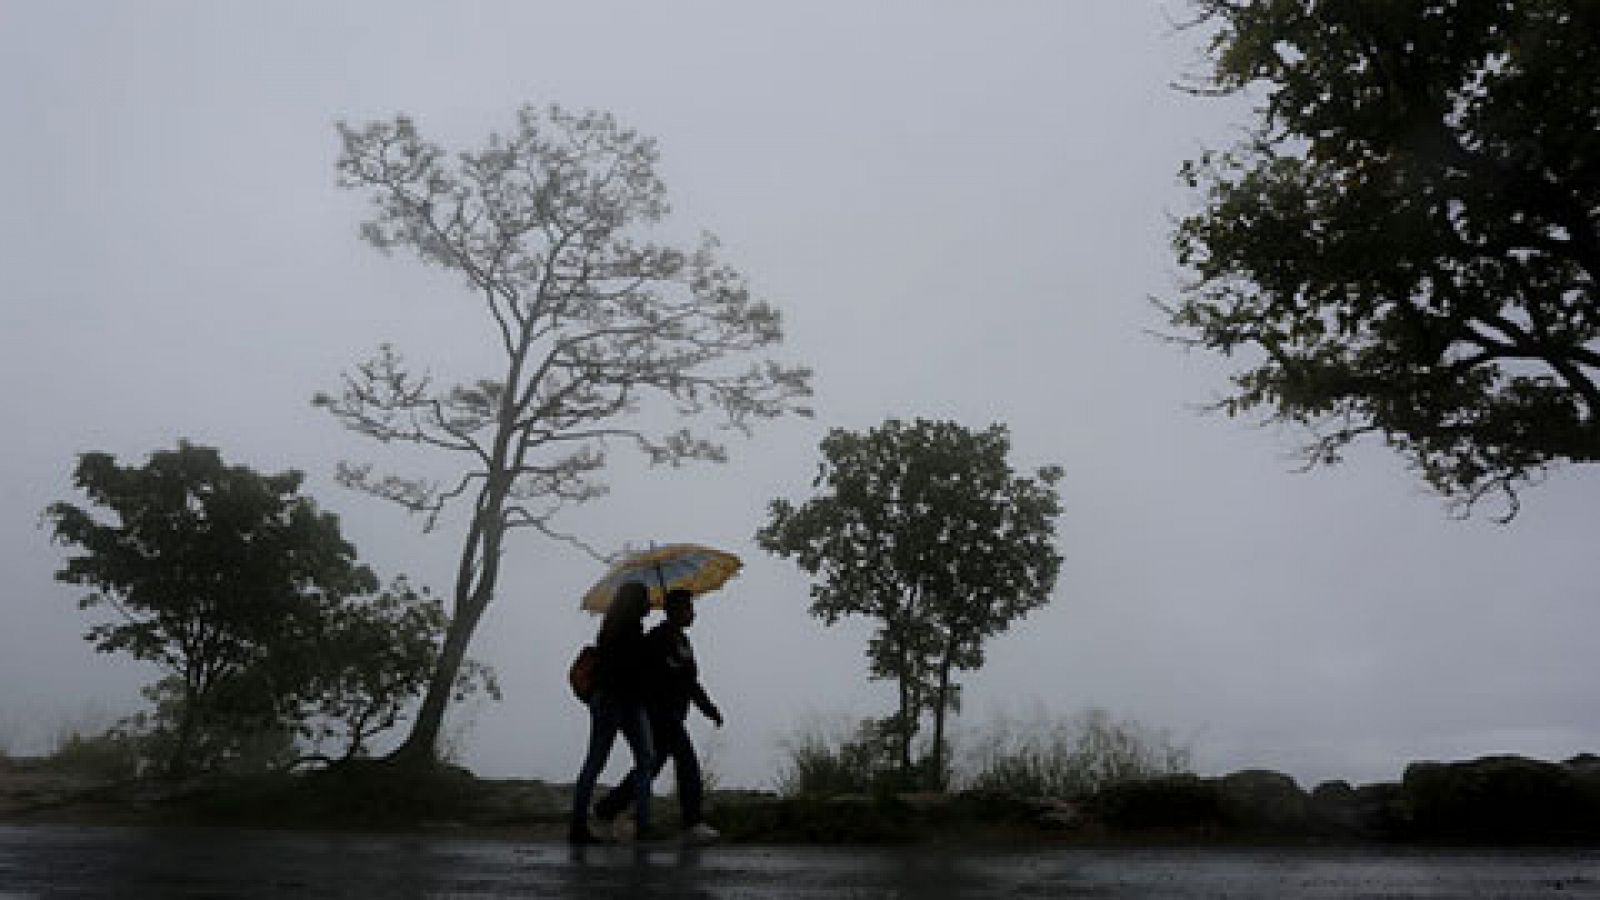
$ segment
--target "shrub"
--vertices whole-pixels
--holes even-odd
[[[1175,741],[1169,733],[1129,720],[1116,719],[1103,709],[1092,709],[1076,716],[1020,726],[1010,720],[1001,720],[975,739],[958,781],[965,789],[1018,796],[1075,799],[1086,797],[1112,785],[1188,772],[1192,757],[1191,745]]]
[[[917,773],[902,773],[898,757],[898,732],[892,726],[893,720],[866,720],[859,722],[852,731],[840,734],[815,724],[803,728],[793,737],[781,742],[788,762],[777,778],[777,791],[785,797],[830,797],[848,794],[886,795],[914,788]]]
[[[89,776],[100,779],[115,780],[131,779],[139,773],[142,751],[138,737],[118,725],[95,734],[85,734],[77,730],[64,728],[55,736],[53,749],[42,762],[48,770]]]

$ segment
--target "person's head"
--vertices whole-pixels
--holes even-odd
[[[629,581],[619,586],[610,605],[606,611],[601,630],[610,630],[643,620],[649,611],[649,591],[641,582]]]
[[[693,603],[693,593],[688,590],[679,588],[667,592],[664,603],[664,611],[669,622],[679,628],[688,628],[693,624],[695,617],[695,611]]]

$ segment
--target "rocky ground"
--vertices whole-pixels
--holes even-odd
[[[1363,785],[1329,782],[1305,790],[1286,774],[1251,769],[1219,777],[1178,776],[1126,783],[1077,801],[978,793],[914,793],[787,798],[759,791],[719,791],[709,799],[710,817],[733,843],[915,843],[958,838],[985,842],[1303,844],[1345,843],[1600,844],[1600,757],[1585,755],[1558,764],[1506,755],[1454,763],[1414,762],[1397,782]],[[182,781],[103,779],[54,769],[43,760],[0,761],[0,823],[223,824],[380,830],[443,830],[477,835],[559,839],[564,832],[571,787],[535,781],[479,779],[460,769],[419,776],[371,763],[340,771],[264,776],[210,776]],[[670,831],[676,806],[670,796],[657,798],[661,824]]]

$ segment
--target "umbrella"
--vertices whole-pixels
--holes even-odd
[[[743,564],[734,554],[695,544],[669,544],[631,555],[614,565],[583,596],[579,608],[596,613],[604,612],[611,602],[619,585],[629,581],[643,582],[649,589],[652,609],[663,607],[666,592],[671,589],[687,589],[698,595],[719,588],[735,575]]]

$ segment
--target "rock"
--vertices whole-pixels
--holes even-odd
[[[1600,782],[1600,755],[1585,753],[1572,757],[1561,764],[1578,777],[1587,780],[1592,779]]]
[[[1375,837],[1392,836],[1405,830],[1408,814],[1403,806],[1401,785],[1396,782],[1382,782],[1362,785],[1356,788],[1357,813],[1360,833],[1364,836]]]
[[[1221,820],[1218,788],[1215,782],[1192,775],[1173,775],[1110,785],[1098,792],[1091,801],[1092,810],[1101,821],[1110,826],[1127,828],[1182,827],[1219,824]]]
[[[1042,828],[1054,830],[1067,830],[1079,828],[1085,823],[1085,815],[1080,805],[1070,801],[1054,798],[1034,798],[1027,801],[1032,813],[1032,822]]]
[[[838,794],[827,798],[823,802],[828,807],[841,810],[858,810],[865,811],[875,809],[875,804],[871,797],[859,793]]]
[[[897,839],[906,829],[904,809],[895,805],[880,803],[863,794],[842,794],[823,799],[800,797],[787,799],[781,806],[777,827],[790,839],[836,844],[871,843]]]
[[[1348,782],[1337,780],[1323,782],[1317,785],[1310,794],[1307,809],[1313,828],[1323,833],[1342,834],[1356,834],[1362,831],[1362,819],[1359,799],[1355,789]]]
[[[936,816],[948,810],[952,803],[952,797],[948,793],[930,791],[899,793],[896,799],[914,814],[923,817]]]
[[[1417,762],[1407,766],[1401,786],[1401,801],[1408,816],[1411,836],[1418,838],[1520,843],[1551,840],[1567,840],[1600,836],[1600,802],[1586,778],[1574,772],[1574,767],[1515,756],[1491,756],[1471,761],[1451,763]]]
[[[488,825],[564,822],[570,811],[570,798],[562,796],[548,784],[535,780],[506,780],[484,781],[470,803],[470,818],[475,823]]]
[[[1270,770],[1254,769],[1229,774],[1218,780],[1219,807],[1226,821],[1237,827],[1252,831],[1292,833],[1305,831],[1309,823],[1308,798],[1291,776]]]
[[[784,801],[774,793],[769,791],[719,789],[709,793],[706,799],[706,811],[710,824],[722,831],[725,841],[782,839],[779,827],[783,816]]]
[[[1397,832],[1399,785],[1395,783],[1380,783],[1353,787],[1347,782],[1341,780],[1324,782],[1316,786],[1310,794],[1307,803],[1308,825],[1311,831],[1327,835],[1369,838],[1381,838]]]
[[[954,807],[952,814],[961,818],[990,823],[1026,823],[1031,821],[1033,813],[1024,800],[1009,792],[990,789],[968,789],[957,792],[954,796]]]

